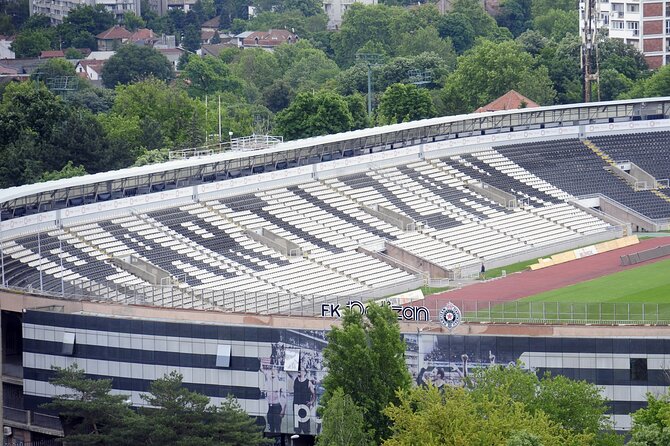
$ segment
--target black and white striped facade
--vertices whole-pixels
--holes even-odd
[[[152,381],[174,370],[181,373],[187,386],[210,397],[215,405],[229,394],[236,397],[244,409],[268,429],[273,406],[285,408],[285,415],[279,419],[275,416],[274,431],[292,434],[301,426],[301,433],[318,434],[320,422],[312,405],[293,404],[306,397],[296,395],[298,374],[298,361],[310,382],[301,387],[318,399],[324,391],[321,384],[324,374],[322,351],[326,343],[324,329],[281,328],[297,325],[290,323],[274,323],[269,326],[146,318],[85,314],[73,314],[26,310],[23,319],[24,400],[27,409],[35,409],[61,390],[47,383],[53,375],[52,366],[64,367],[76,363],[92,377],[112,378],[114,391],[129,395],[134,406],[143,404],[140,394],[147,392]],[[611,401],[612,413],[618,430],[630,429],[630,413],[644,406],[646,392],[661,394],[666,391],[670,364],[670,331],[660,327],[577,327],[572,329],[529,326],[507,330],[503,327],[465,326],[450,334],[434,326],[431,331],[420,332],[410,324],[402,324],[408,347],[407,366],[418,381],[425,381],[442,368],[449,383],[460,384],[463,376],[474,368],[519,360],[539,373],[546,371],[596,383]]]

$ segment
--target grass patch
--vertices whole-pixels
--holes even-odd
[[[423,292],[424,296],[429,296],[431,295],[440,293],[448,290],[452,288],[450,287],[434,287],[424,286],[419,289]]]
[[[528,268],[529,266],[538,262],[537,258],[505,266],[491,269],[486,271],[483,276],[483,279],[490,279],[502,276],[503,269],[506,273],[506,274],[510,274],[522,271]]]
[[[545,292],[516,301],[508,302],[490,308],[479,308],[474,312],[469,312],[467,316],[474,319],[485,319],[497,321],[532,320],[555,321],[596,321],[665,322],[670,321],[670,259],[668,259],[555,290]]]

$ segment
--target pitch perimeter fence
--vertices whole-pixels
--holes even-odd
[[[186,290],[173,287],[120,286],[112,288],[86,282],[75,285],[69,284],[59,292],[47,292],[32,288],[20,288],[0,287],[6,291],[39,295],[68,300],[101,302],[180,309],[214,310],[222,312],[331,318],[338,319],[349,305],[359,309],[370,301],[386,301],[383,294],[375,296],[358,295],[348,296],[320,295],[296,295],[280,293],[269,294],[215,290]],[[455,300],[450,301],[459,308],[463,322],[500,323],[577,324],[636,325],[670,325],[670,303],[610,302],[599,302],[594,298],[592,302],[572,302],[471,300],[467,301]],[[447,295],[442,297],[406,302],[396,307],[400,320],[439,323],[439,314],[449,300]]]

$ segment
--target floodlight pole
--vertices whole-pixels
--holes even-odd
[[[367,107],[368,115],[371,115],[372,111],[372,71],[371,66],[369,63],[367,66],[367,85],[368,89],[367,98]]]
[[[362,61],[366,64],[367,68],[368,95],[367,102],[368,115],[371,116],[372,114],[372,96],[373,92],[372,85],[372,68],[380,64],[382,60],[383,56],[382,54],[372,53],[356,53],[356,59]]]

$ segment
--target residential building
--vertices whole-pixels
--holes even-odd
[[[60,24],[68,14],[70,10],[80,6],[102,4],[110,11],[114,13],[117,19],[122,19],[125,12],[132,12],[139,16],[141,13],[140,0],[29,0],[29,10],[31,15],[38,14],[42,14],[48,16],[51,20],[52,24]]]
[[[299,37],[291,31],[278,29],[271,29],[268,31],[249,31],[241,33],[235,36],[239,47],[246,48],[261,48],[271,50],[284,43],[295,43],[298,41]]]
[[[120,25],[116,25],[101,33],[96,36],[99,51],[115,51],[121,45],[129,40],[132,35],[132,33]]]
[[[42,59],[63,58],[65,58],[65,53],[61,50],[48,50],[44,51],[41,51],[39,58]]]
[[[328,18],[327,28],[331,30],[339,29],[341,25],[345,12],[355,3],[360,3],[364,5],[374,5],[379,2],[376,0],[324,0],[323,3],[324,10]]]
[[[167,14],[169,10],[176,9],[181,9],[187,12],[196,4],[196,0],[149,0],[149,4],[150,10],[154,12],[160,16]]]
[[[80,60],[75,67],[75,70],[78,75],[91,81],[100,81],[102,77],[102,69],[106,61],[104,60]]]
[[[11,50],[11,46],[13,42],[13,37],[1,36],[0,34],[0,59],[15,59],[15,53]]]
[[[597,0],[596,9],[597,27],[602,30],[607,31],[609,38],[620,39],[626,43],[634,46],[642,52],[650,68],[657,68],[668,63],[670,59],[670,0]],[[580,0],[580,12],[582,21],[580,23],[580,35],[584,32],[585,1]]]

